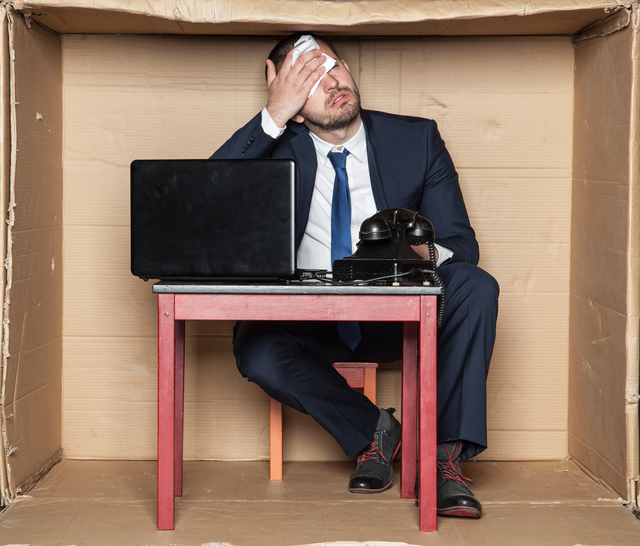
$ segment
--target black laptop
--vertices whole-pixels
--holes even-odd
[[[136,160],[131,163],[131,270],[134,275],[146,279],[193,281],[234,281],[291,279],[296,277],[295,216],[296,166],[292,159],[260,159],[256,160]]]

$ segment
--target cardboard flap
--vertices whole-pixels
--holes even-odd
[[[15,7],[43,25],[61,33],[117,33],[192,34],[275,34],[292,32],[301,28],[335,34],[366,35],[471,35],[574,34],[620,7],[630,8],[630,2],[606,0],[542,0],[524,3],[520,1],[496,2],[489,0],[470,2],[452,2],[448,0],[366,0],[350,2],[341,1],[269,0],[258,2],[253,0],[181,2],[176,0],[147,1],[132,0],[125,3],[114,0],[70,1],[45,0],[35,2],[23,1],[13,2]]]
[[[638,472],[638,422],[637,403],[638,381],[638,209],[637,88],[637,30],[635,23],[619,32],[608,33],[606,25],[594,30],[593,38],[576,42],[574,137],[574,173],[572,219],[570,377],[569,408],[569,442],[571,455],[633,502]]]
[[[9,71],[10,93],[10,132],[11,136],[9,194],[5,208],[7,230],[5,260],[6,280],[4,284],[3,347],[2,426],[7,487],[3,492],[3,502],[9,501],[19,492],[24,492],[33,477],[41,473],[58,458],[61,446],[62,298],[62,63],[60,37],[36,24],[29,29],[19,14],[9,13],[7,43],[10,55]]]

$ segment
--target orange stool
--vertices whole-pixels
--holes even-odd
[[[379,364],[368,362],[337,362],[332,365],[347,381],[351,388],[363,388],[363,394],[368,397],[372,403],[376,404],[376,370]],[[271,398],[270,407],[270,479],[276,481],[282,480],[283,470],[282,414],[282,404]]]

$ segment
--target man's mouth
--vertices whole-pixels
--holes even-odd
[[[340,91],[331,99],[330,104],[330,108],[338,107],[339,106],[349,100],[350,96],[349,92],[344,91]]]

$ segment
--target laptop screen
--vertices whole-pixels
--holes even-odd
[[[131,272],[142,278],[156,278],[166,280],[218,280],[283,279],[292,278],[296,271],[295,228],[295,208],[296,166],[292,159],[260,159],[256,160],[136,160],[131,163]]]

